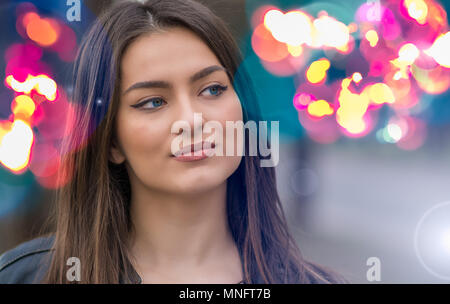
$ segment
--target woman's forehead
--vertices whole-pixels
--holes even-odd
[[[216,65],[220,65],[219,61],[212,51],[197,35],[190,31],[181,27],[167,29],[163,32],[157,32],[142,35],[129,45],[122,58],[121,65],[122,79],[133,81],[151,78],[157,80],[170,80],[175,75],[188,77],[193,73],[207,66]]]

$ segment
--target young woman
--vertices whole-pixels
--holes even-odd
[[[208,121],[217,121],[225,127],[226,122],[259,121],[259,110],[249,76],[239,65],[242,59],[238,47],[223,22],[206,7],[192,0],[153,0],[143,4],[136,2],[120,2],[100,17],[84,39],[75,62],[73,101],[81,106],[75,117],[76,129],[64,144],[65,166],[61,176],[71,180],[57,193],[56,234],[29,242],[0,258],[0,279],[17,272],[15,281],[32,280],[53,283],[67,283],[68,258],[79,258],[80,283],[328,283],[341,282],[341,278],[332,272],[305,260],[289,232],[276,188],[274,168],[261,166],[261,155],[227,156],[215,155],[201,158],[175,157],[170,145],[179,132],[171,133],[174,121],[185,121],[192,129],[201,128]],[[200,125],[194,122],[194,113],[201,113],[202,119]],[[246,152],[250,142],[245,140]]]

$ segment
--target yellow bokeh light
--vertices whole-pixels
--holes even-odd
[[[399,61],[405,62],[405,63],[409,65],[413,64],[415,60],[419,57],[420,53],[418,49],[415,45],[411,43],[407,43],[400,48],[398,53],[399,57],[398,56]]]
[[[411,43],[407,43],[400,48],[398,52],[398,58],[389,61],[391,64],[398,69],[393,76],[393,80],[409,79],[410,67],[415,61],[419,57],[420,53],[419,49],[415,45]]]
[[[30,126],[25,122],[21,120],[17,120],[12,123],[11,130],[7,132],[0,137],[0,162],[6,167],[14,172],[18,172],[28,166],[29,162],[31,148],[34,138],[33,132]]]
[[[395,101],[395,97],[390,87],[384,83],[377,83],[368,87],[368,93],[371,101],[376,104],[390,103],[394,103]]]
[[[416,81],[419,88],[430,94],[440,94],[446,92],[450,87],[450,76],[448,73],[447,69],[442,67],[443,66],[438,66],[433,69],[423,69],[415,65],[413,65],[411,70],[412,74]]]
[[[14,79],[13,75],[9,75],[6,79],[6,83],[15,91],[19,93],[23,93],[28,94],[34,89],[40,94],[45,96],[49,101],[54,101],[56,98],[57,86],[56,82],[52,79],[45,75],[41,75],[35,76],[28,75],[27,79],[23,82],[20,82]]]
[[[271,29],[276,27],[276,23],[280,21],[284,14],[281,11],[274,9],[270,10],[264,15],[264,25],[267,29],[271,30]]]
[[[11,131],[12,126],[12,122],[10,121],[0,121],[0,141],[1,143],[2,139],[7,133]]]
[[[377,32],[374,30],[370,30],[366,32],[365,38],[368,40],[371,47],[375,47],[377,44],[379,40],[379,38]]]
[[[307,76],[308,81],[314,84],[318,83],[324,80],[325,79],[327,70],[330,68],[330,63],[328,59],[324,58],[321,59],[313,62],[308,69],[306,73],[306,78]]]
[[[326,13],[322,14],[316,19],[314,19],[303,11],[297,10],[290,11],[285,14],[278,10],[274,9],[267,12],[264,17],[264,25],[272,34],[277,41],[288,44],[292,47],[297,47],[305,44],[311,47],[317,48],[322,47],[331,47],[343,52],[349,51],[350,33],[357,30],[357,25],[354,23],[348,26],[332,17],[329,17]]]
[[[435,40],[433,44],[428,50],[424,51],[427,55],[432,57],[438,64],[447,68],[450,68],[450,31],[446,33],[441,35]]]
[[[327,101],[323,100],[318,100],[309,104],[307,109],[308,113],[312,116],[318,117],[322,117],[328,115],[332,115],[334,112],[333,108],[331,107]]]
[[[355,72],[354,74],[353,72],[352,79],[355,83],[359,83],[362,79],[362,75],[359,72]]]
[[[275,39],[281,42],[286,43],[292,46],[299,46],[305,43],[307,44],[311,44],[311,37],[312,25],[310,17],[304,12],[297,10],[291,11],[285,14],[277,10],[269,10],[264,17],[264,24],[267,29],[269,29]]]
[[[32,116],[36,108],[34,101],[28,96],[26,95],[20,95],[15,98],[13,103],[12,106],[12,112],[16,115],[20,113],[27,117]]]
[[[404,4],[408,11],[408,14],[420,24],[422,25],[426,23],[428,12],[428,7],[424,0],[404,0]]]
[[[402,72],[400,71],[398,71],[394,74],[393,79],[396,80],[401,80],[399,79],[404,78]]]
[[[348,48],[348,44],[350,40],[350,32],[348,27],[343,23],[333,18],[326,15],[323,15],[318,18],[314,20],[313,24],[314,28],[313,43],[312,47],[319,47],[324,46],[329,47],[333,47],[340,50],[345,50]]]
[[[288,44],[287,47],[288,47],[288,51],[292,56],[297,57],[301,56],[303,52],[303,47],[301,46],[293,46]]]
[[[339,125],[346,129],[349,133],[354,134],[360,134],[366,130],[367,126],[363,118],[367,111],[369,103],[369,99],[368,94],[364,91],[360,94],[356,94],[348,90],[352,80],[351,78],[345,78],[341,84],[341,88],[338,99],[340,106],[336,112],[336,119]]]

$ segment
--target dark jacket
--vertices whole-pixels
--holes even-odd
[[[48,237],[40,237],[24,243],[6,252],[0,256],[0,283],[39,283],[45,275],[47,269],[48,269],[52,252],[51,248],[54,240],[53,236]]]
[[[0,284],[23,284],[40,283],[49,269],[51,259],[54,250],[52,248],[55,236],[51,235],[45,237],[41,237],[25,242],[6,252],[0,256]],[[135,270],[131,268],[131,273],[129,278],[119,277],[119,283],[141,284],[142,280]]]
[[[25,242],[6,252],[0,256],[0,284],[21,284],[40,283],[49,269],[51,259],[53,252],[52,246],[54,241],[54,235],[52,235],[38,238]],[[129,278],[119,277],[119,283],[139,284],[143,282],[140,277],[134,269],[132,269]],[[317,268],[315,271],[328,278],[333,283],[346,283],[346,280],[335,280],[326,273]],[[253,281],[257,284],[263,283],[263,280],[257,275],[257,279]],[[313,283],[325,283],[324,281],[318,280],[312,280]]]
[[[23,284],[40,283],[49,269],[51,259],[53,252],[52,246],[54,241],[54,235],[43,237],[41,237],[25,242],[6,252],[0,256],[0,284]],[[120,278],[120,283],[131,283],[138,284],[142,282],[138,274],[134,270],[129,279]]]

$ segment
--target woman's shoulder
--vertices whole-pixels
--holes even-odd
[[[20,244],[14,248],[7,251],[0,256],[0,283],[32,283],[39,282],[45,274],[50,264],[50,260],[49,255],[52,251],[52,247],[54,240],[54,234],[48,235],[33,239]]]

